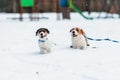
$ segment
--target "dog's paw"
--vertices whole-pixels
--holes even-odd
[[[80,49],[82,50],[86,47],[83,46],[81,46]]]
[[[87,44],[87,46],[90,46],[90,44]]]
[[[41,49],[40,54],[46,54],[49,53],[45,50],[42,50]]]
[[[72,44],[70,47],[71,48],[73,48]]]

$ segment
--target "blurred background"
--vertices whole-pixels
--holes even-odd
[[[58,13],[62,12],[63,13],[62,16],[63,14],[63,19],[65,18],[70,19],[70,12],[78,12],[73,9],[71,9],[69,5],[70,1],[72,1],[72,4],[76,7],[81,11],[84,12],[88,12],[89,16],[91,13],[91,12],[95,12],[99,13],[98,17],[96,18],[100,18],[101,17],[100,14],[102,12],[106,12],[106,14],[105,18],[110,18],[106,15],[109,13],[113,14],[117,14],[119,19],[120,17],[120,0],[0,0],[0,12],[11,13],[20,13],[20,19],[22,19],[22,13],[42,13],[53,12]],[[31,3],[33,4],[29,5],[26,6],[27,3],[28,5],[30,1],[32,1]],[[111,18],[115,18],[112,16],[111,14]]]
[[[98,12],[103,11],[113,13],[120,13],[120,0],[73,0],[75,5],[83,11],[87,11],[85,10],[92,12]],[[0,0],[0,12],[5,12],[14,13],[19,12],[20,6],[20,0]],[[59,0],[34,0],[35,3],[33,4],[38,7],[45,12],[55,12],[57,9],[57,7]],[[59,7],[60,9],[60,6]]]

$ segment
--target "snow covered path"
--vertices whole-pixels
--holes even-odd
[[[116,43],[107,41],[89,41],[89,42],[91,46],[84,50],[74,49],[69,48],[70,44],[71,46],[70,35],[69,30],[73,27],[80,27],[84,29],[87,34],[87,36],[94,38],[108,38],[120,41],[120,24],[119,19],[100,19],[98,20],[96,19],[92,21],[88,21],[83,19],[76,14],[72,14],[73,18],[72,20],[64,20],[56,21],[54,18],[55,18],[54,14],[50,14],[47,16],[51,19],[46,20],[36,21],[30,22],[32,21],[25,21],[21,22],[17,21],[12,21],[8,20],[4,21],[0,20],[0,51],[0,80],[120,80],[120,43]],[[36,30],[41,27],[45,27],[49,29],[51,33],[51,37],[53,41],[58,45],[54,46],[54,51],[49,54],[40,54],[37,42],[37,38],[35,35]],[[95,47],[97,48],[92,48]]]

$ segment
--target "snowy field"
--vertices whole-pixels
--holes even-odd
[[[83,50],[77,49],[72,49],[68,47],[71,45],[71,37],[69,31],[71,28],[76,27],[81,27],[86,33],[88,37],[97,38],[103,38],[101,39],[108,38],[120,41],[120,19],[116,18],[117,19],[102,19],[86,20],[82,18],[79,14],[75,13],[71,13],[71,20],[62,20],[62,19],[58,21],[56,19],[56,14],[54,13],[47,13],[42,15],[49,18],[50,19],[42,19],[38,21],[34,21],[24,20],[25,21],[21,22],[18,20],[11,20],[10,18],[20,16],[17,14],[11,14],[1,13],[0,16],[0,48],[0,80],[120,80],[120,43],[117,43],[109,41],[91,41],[89,40],[90,45],[87,49]],[[48,54],[42,54],[38,53],[40,52],[37,41],[38,39],[35,35],[36,30],[42,27],[49,28],[51,37],[54,43],[56,43],[52,52]],[[99,14],[94,13],[90,16],[95,16]],[[28,14],[24,14],[25,17]]]

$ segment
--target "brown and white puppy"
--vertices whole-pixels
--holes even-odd
[[[89,47],[89,45],[86,38],[85,33],[83,30],[78,27],[70,29],[71,36],[72,46],[70,46],[71,48],[80,49],[85,49],[88,45]]]
[[[50,31],[48,29],[44,28],[41,28],[36,31],[36,36],[38,36],[39,37],[38,42],[41,53],[50,53],[52,48],[52,43],[49,39],[49,37]]]

